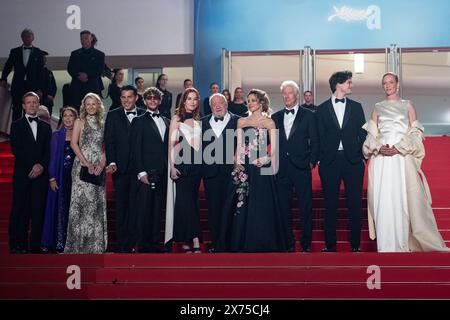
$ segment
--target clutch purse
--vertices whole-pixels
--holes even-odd
[[[82,166],[81,165],[80,174],[80,180],[89,183],[99,186],[103,186],[104,184],[105,179],[104,178],[105,174],[103,170],[100,174],[101,175],[90,174],[88,170],[88,167]]]

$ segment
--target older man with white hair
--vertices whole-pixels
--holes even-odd
[[[311,171],[316,165],[319,153],[319,143],[314,113],[307,109],[299,106],[299,87],[295,81],[287,80],[282,83],[280,89],[282,93],[285,106],[283,109],[275,113],[272,117],[279,132],[279,170],[277,174],[277,186],[281,208],[285,219],[286,233],[288,237],[289,251],[295,251],[295,240],[292,229],[292,217],[291,204],[293,188],[295,187],[300,211],[301,238],[302,252],[309,252],[311,247],[312,233],[312,178]]]
[[[212,113],[202,118],[203,148],[203,163],[202,174],[208,210],[208,221],[210,230],[212,245],[209,252],[214,252],[217,244],[222,222],[222,211],[227,195],[225,191],[228,184],[231,178],[231,173],[233,169],[233,159],[236,143],[234,133],[237,127],[238,116],[228,111],[228,103],[226,97],[220,93],[215,93],[210,96],[209,101]]]

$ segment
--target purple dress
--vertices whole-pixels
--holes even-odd
[[[67,233],[67,226],[71,193],[72,180],[71,173],[75,155],[70,145],[70,141],[66,141],[66,129],[64,128],[53,133],[51,144],[51,156],[49,170],[49,176],[56,179],[59,189],[54,192],[49,187],[45,214],[42,241],[41,240],[42,247],[52,251],[61,252],[64,250]]]

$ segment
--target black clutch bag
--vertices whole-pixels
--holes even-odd
[[[80,172],[80,180],[89,183],[99,186],[103,186],[105,181],[104,176],[105,174],[103,170],[100,174],[101,175],[90,174],[88,170],[88,167],[82,166]]]

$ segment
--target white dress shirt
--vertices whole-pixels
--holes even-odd
[[[124,109],[125,114],[129,122],[131,123],[133,119],[137,116],[137,109],[135,108],[131,110],[128,110]],[[127,112],[135,112],[135,114],[128,114],[127,116]]]
[[[29,119],[29,117],[35,118],[33,116],[26,114],[25,116],[29,125],[30,125],[33,135],[35,140],[37,140],[37,123],[36,121],[32,121],[30,124]],[[37,114],[35,117],[37,118]]]
[[[287,114],[284,115],[284,127],[286,134],[286,138],[288,138],[290,134],[293,124],[299,108],[298,104],[291,108],[285,108],[283,112],[284,112],[287,110],[294,110],[294,114],[291,113]]]
[[[26,47],[22,46],[23,57],[23,61],[24,67],[26,67],[28,63],[29,59],[32,49],[30,50],[31,49],[26,49],[24,48]],[[26,73],[24,75],[24,80],[27,80]]]
[[[215,121],[214,116],[215,115],[212,115],[209,121],[210,124],[217,138],[218,137],[222,134],[222,133],[231,118],[230,114],[227,112],[224,116],[224,117],[223,121]]]
[[[336,96],[332,95],[332,97],[331,97],[334,110],[335,113],[337,117],[340,128],[342,128],[345,111],[347,99],[345,97],[345,103],[340,102],[336,103],[335,100]],[[338,149],[339,151],[343,150],[343,145],[341,140]]]

